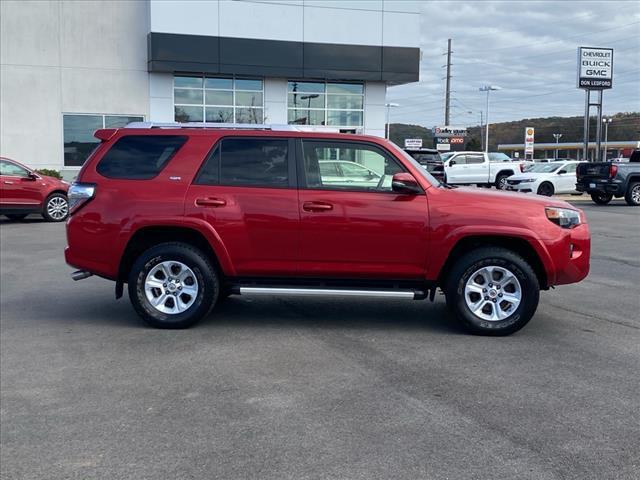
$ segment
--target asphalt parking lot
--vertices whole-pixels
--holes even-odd
[[[63,259],[64,226],[33,218],[21,223],[1,222],[0,384],[1,446],[0,476],[4,479],[362,479],[639,479],[640,467],[640,210],[616,201],[604,208],[577,200],[587,214],[593,234],[592,269],[585,282],[542,293],[539,311],[528,326],[509,338],[470,337],[451,325],[442,297],[436,303],[389,300],[334,300],[233,296],[197,327],[186,331],[160,331],[143,327],[126,298],[115,302],[112,283],[96,277],[73,283]]]

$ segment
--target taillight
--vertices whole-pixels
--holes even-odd
[[[611,164],[609,168],[609,176],[610,178],[614,178],[617,174],[618,170],[618,165],[616,164]]]
[[[67,194],[70,214],[74,213],[95,196],[96,186],[95,184],[87,183],[73,183],[70,187]]]

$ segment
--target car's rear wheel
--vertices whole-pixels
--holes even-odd
[[[526,325],[535,313],[539,299],[539,284],[536,274],[528,263],[521,257],[512,251],[498,247],[483,247],[467,253],[458,260],[450,271],[444,288],[448,307],[452,310],[460,323],[469,331],[476,334],[499,336],[514,333]]]
[[[628,205],[635,206],[640,206],[640,182],[631,182],[629,186],[625,195],[625,200]]]
[[[609,203],[612,199],[614,195],[602,192],[595,192],[590,195],[594,203],[598,204],[599,205],[605,205]]]
[[[42,214],[46,221],[53,222],[60,222],[66,220],[69,213],[68,200],[65,194],[58,193],[54,193],[45,200]]]
[[[539,195],[546,196],[552,196],[554,193],[554,185],[549,182],[542,182],[544,183],[540,184],[537,190],[537,194]]]
[[[12,221],[20,221],[26,218],[27,216],[27,214],[6,214],[7,218]]]
[[[219,281],[217,272],[207,257],[198,249],[188,244],[175,242],[160,244],[145,251],[134,263],[129,274],[128,283],[129,297],[136,311],[148,325],[158,328],[186,328],[191,326],[209,313],[215,303],[219,293]]]
[[[507,182],[507,178],[511,175],[509,174],[499,174],[496,179],[495,185],[497,189],[502,190],[506,190],[508,185]]]

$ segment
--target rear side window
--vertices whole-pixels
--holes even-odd
[[[265,187],[278,188],[289,187],[289,139],[226,138],[221,141],[209,155],[195,182],[197,184],[214,184],[228,186]]]
[[[164,167],[177,152],[187,140],[187,136],[160,135],[137,136],[133,135],[121,137],[101,159],[96,168],[98,173],[108,178],[141,180],[150,179],[158,175]]]

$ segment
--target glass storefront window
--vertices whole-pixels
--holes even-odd
[[[79,167],[83,165],[85,160],[100,142],[94,135],[95,130],[106,128],[121,128],[132,122],[137,122],[144,121],[144,116],[76,114],[63,114],[64,167]]]
[[[364,113],[364,85],[360,83],[288,81],[288,123],[304,125],[326,125],[338,127],[363,127]]]
[[[263,79],[231,78],[225,77],[183,76],[174,76],[174,97],[175,121],[180,122],[246,123],[264,123],[263,102]]]

